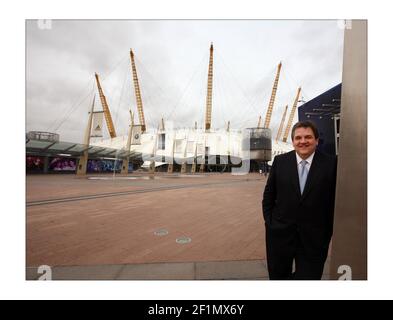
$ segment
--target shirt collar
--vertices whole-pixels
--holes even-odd
[[[314,154],[315,156],[315,151],[306,159],[304,159],[308,162],[307,163],[311,165],[313,160]],[[295,152],[296,154],[297,162],[298,166],[303,159]]]

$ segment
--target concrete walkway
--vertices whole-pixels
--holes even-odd
[[[76,266],[60,266],[52,268],[52,280],[268,280],[268,276],[266,260],[248,260],[246,261],[229,261],[207,262],[164,263],[131,264],[119,265]],[[26,280],[38,280],[43,275],[38,273],[38,268],[34,267],[26,267]],[[323,278],[323,280],[329,280],[328,269],[329,261],[326,262]]]

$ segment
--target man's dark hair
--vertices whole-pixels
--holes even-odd
[[[293,142],[295,130],[299,128],[311,128],[313,132],[315,139],[317,139],[319,138],[319,134],[318,130],[316,126],[313,122],[309,121],[300,121],[295,124],[292,129],[291,136]]]

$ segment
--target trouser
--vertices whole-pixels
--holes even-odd
[[[293,238],[286,239],[286,243],[282,243],[273,237],[270,229],[266,226],[266,238],[267,260],[269,276],[269,280],[320,280],[322,276],[325,262],[327,256],[327,252],[321,252],[317,254],[310,254],[304,247],[298,234],[294,234]],[[293,263],[295,268],[293,269]]]

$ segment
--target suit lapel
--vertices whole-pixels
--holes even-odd
[[[315,182],[318,181],[318,175],[320,174],[321,170],[321,159],[320,154],[316,149],[315,153],[307,178],[305,186],[301,199],[304,199],[310,191]]]
[[[301,197],[300,189],[300,185],[299,180],[297,160],[295,151],[292,151],[292,153],[290,157],[290,181],[292,182],[293,186],[294,187],[299,198]]]

